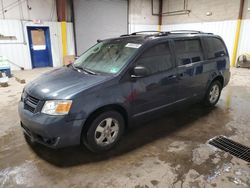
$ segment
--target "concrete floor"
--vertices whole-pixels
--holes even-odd
[[[10,87],[0,88],[0,183],[0,187],[106,187],[187,187],[250,187],[250,166],[245,162],[206,144],[207,140],[217,135],[225,135],[243,144],[250,146],[250,69],[232,69],[232,77],[230,83],[223,91],[222,96],[216,108],[208,110],[197,104],[187,109],[181,109],[177,116],[173,113],[151,121],[139,127],[132,129],[123,138],[120,144],[113,150],[105,154],[99,155],[93,154],[84,149],[74,147],[58,150],[52,150],[37,144],[27,144],[23,136],[19,123],[17,107],[23,85],[10,78]],[[32,71],[15,72],[23,77],[28,81],[49,69],[37,69]]]

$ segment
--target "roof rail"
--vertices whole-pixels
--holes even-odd
[[[129,35],[134,35],[146,33],[162,33],[159,31],[141,31],[137,32],[134,32]]]
[[[164,36],[171,34],[214,34],[212,33],[206,33],[201,31],[193,30],[173,30],[171,31],[144,31],[134,32],[130,34],[126,34],[119,36],[121,37],[130,36],[132,35],[143,34],[156,33],[151,35]]]
[[[189,33],[194,34],[195,33],[199,33],[200,34],[205,32],[194,30],[173,30],[171,31],[166,32],[169,33]]]
[[[156,33],[159,34],[163,32],[158,31],[154,31],[150,30],[152,31],[142,31],[134,32],[130,34],[126,34],[120,35],[120,37],[124,37],[133,35],[142,34]]]
[[[119,36],[122,37],[131,36],[128,34],[124,34],[122,35]]]

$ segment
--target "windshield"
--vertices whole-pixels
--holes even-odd
[[[105,42],[106,41],[98,43],[97,44],[88,50],[84,53],[74,62],[74,66],[80,68],[88,70],[94,72],[104,73],[115,74],[121,70],[128,60],[138,49],[141,45],[142,44],[136,43],[132,43],[117,41],[113,41]]]

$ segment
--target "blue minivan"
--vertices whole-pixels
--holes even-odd
[[[85,52],[70,65],[56,69],[42,75],[25,86],[18,109],[22,128],[27,138],[53,148],[58,148],[73,145],[83,144],[93,152],[105,151],[113,147],[120,139],[126,128],[133,124],[134,120],[175,107],[188,101],[202,102],[207,106],[213,106],[218,102],[222,89],[228,84],[230,76],[230,65],[228,51],[221,37],[212,34],[195,31],[173,31],[171,32],[139,32],[110,39],[102,40]]]

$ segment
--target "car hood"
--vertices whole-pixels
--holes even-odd
[[[75,70],[70,67],[61,67],[63,68],[56,69],[44,74],[43,74],[31,82],[27,84],[26,88],[25,86],[25,91],[32,96],[41,99],[69,99],[76,94],[80,92],[96,85],[109,79],[111,76],[85,74],[84,72],[79,72]]]

